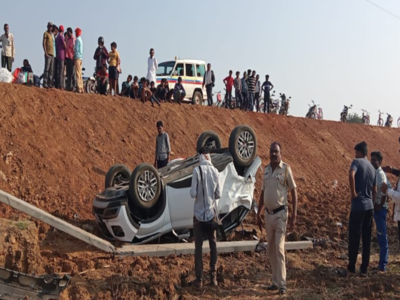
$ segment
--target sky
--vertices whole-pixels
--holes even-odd
[[[262,80],[268,73],[277,93],[284,93],[292,98],[289,115],[305,116],[312,99],[323,108],[325,119],[339,120],[343,105],[353,105],[351,112],[361,113],[361,108],[371,112],[371,124],[376,124],[379,110],[391,113],[396,122],[400,114],[399,98],[400,44],[400,0],[370,0],[389,12],[384,11],[367,0],[213,0],[192,1],[174,0],[169,1],[103,0],[70,0],[58,5],[55,1],[41,0],[35,1],[21,0],[17,1],[5,1],[1,4],[0,23],[8,23],[15,39],[16,55],[15,67],[19,67],[25,58],[29,59],[35,74],[41,74],[44,66],[44,57],[42,45],[43,34],[49,21],[65,27],[81,27],[84,44],[83,65],[86,69],[85,76],[91,75],[95,65],[93,58],[99,36],[103,36],[108,50],[111,42],[116,41],[121,56],[122,80],[129,74],[140,76],[146,76],[149,49],[154,48],[159,62],[171,60],[175,58],[204,60],[211,63],[216,76],[215,93],[225,87],[222,82],[230,70],[243,72],[248,69],[256,70]]]

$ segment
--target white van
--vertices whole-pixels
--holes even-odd
[[[181,59],[172,61],[168,61],[159,63],[156,75],[157,84],[159,84],[163,78],[168,79],[169,88],[173,89],[178,80],[178,76],[182,78],[182,83],[186,92],[185,102],[189,102],[193,104],[203,105],[207,105],[207,99],[206,90],[202,88],[203,78],[206,71],[206,62],[201,60]]]

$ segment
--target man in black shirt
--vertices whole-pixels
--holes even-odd
[[[269,75],[266,75],[265,80],[261,88],[264,92],[264,114],[267,110],[267,113],[270,113],[270,92],[274,87],[270,81],[269,80]]]
[[[120,94],[118,95],[125,97],[129,97],[131,91],[131,87],[132,75],[128,75],[127,80],[128,81],[123,82],[122,85],[122,90]]]
[[[161,81],[161,83],[157,86],[156,91],[154,95],[156,96],[159,101],[160,102],[164,102],[166,101],[167,91],[168,93],[166,86],[167,85],[166,80],[164,77]]]

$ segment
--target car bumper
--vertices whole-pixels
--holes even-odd
[[[95,199],[93,203],[93,213],[95,216],[96,222],[105,237],[109,239],[116,239],[125,242],[132,242],[137,233],[140,227],[132,221],[129,215],[129,209],[127,201],[118,201],[110,202],[100,201]]]

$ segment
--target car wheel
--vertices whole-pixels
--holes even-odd
[[[144,163],[137,166],[133,171],[130,179],[129,186],[129,195],[134,205],[140,208],[147,209],[152,208],[157,202],[160,196],[162,185],[160,177],[158,171],[151,165]]]
[[[202,105],[203,103],[203,98],[202,94],[198,91],[195,91],[192,98],[192,104],[195,105]]]
[[[124,165],[120,164],[119,164],[112,166],[109,170],[106,175],[105,182],[105,187],[106,189],[122,183],[124,182],[128,182],[130,180],[131,174],[129,168]]]
[[[254,160],[256,156],[257,148],[257,143],[256,136],[253,130],[249,126],[245,125],[241,125],[236,127],[232,132],[229,139],[229,150],[233,157],[234,161],[236,165],[241,167],[245,167],[251,164]]]
[[[221,141],[218,135],[213,131],[204,131],[200,136],[197,141],[197,152],[199,153],[202,148],[205,147],[209,149],[219,149],[223,146],[221,146]]]

